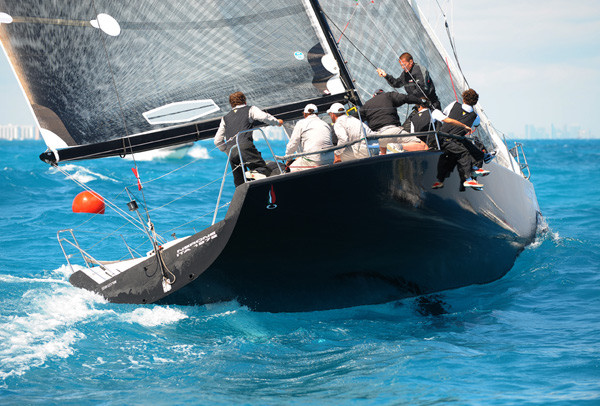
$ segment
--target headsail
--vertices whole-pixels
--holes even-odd
[[[435,84],[437,94],[443,107],[456,100],[455,91],[458,97],[468,86],[441,45],[436,41],[435,34],[427,26],[414,0],[397,0],[360,1],[329,0],[321,3],[335,37],[340,38],[339,47],[347,62],[347,67],[355,80],[357,91],[362,100],[368,100],[376,89],[389,87],[384,79],[378,77],[372,63],[388,71],[394,76],[399,76],[402,71],[397,58],[404,52],[408,52],[414,57],[415,61],[428,69]],[[504,165],[514,170],[515,166],[510,164],[511,158],[504,147],[501,139],[495,132],[484,114],[479,110],[483,122],[478,134],[486,146],[498,152],[498,156]]]
[[[262,107],[277,106],[278,113],[300,116],[301,112],[291,110],[298,101],[320,99],[343,99],[346,89],[337,82],[336,64],[322,29],[315,21],[312,4],[305,0],[278,0],[267,2],[240,0],[200,1],[167,0],[159,2],[141,1],[92,0],[51,2],[40,0],[0,0],[0,11],[11,17],[11,23],[0,23],[0,39],[50,146],[54,137],[70,147],[59,151],[60,160],[89,158],[122,154],[131,150],[145,150],[210,137],[218,125],[219,118],[229,109],[227,96],[234,91],[243,90],[253,103]],[[321,60],[335,62],[324,69],[334,70],[331,75],[315,75],[315,52],[322,52]],[[168,120],[148,120],[149,115],[158,113],[171,116]]]

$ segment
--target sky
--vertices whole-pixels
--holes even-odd
[[[454,3],[453,24],[459,59],[470,86],[477,90],[487,115],[498,129],[506,133],[523,134],[525,123],[540,126],[578,124],[590,130],[596,136],[600,136],[600,131],[596,126],[598,93],[600,89],[600,1],[596,0],[531,0],[525,1],[501,0],[491,1],[459,0]]]
[[[507,134],[517,136],[523,135],[526,124],[544,127],[576,124],[591,131],[593,135],[600,136],[600,130],[595,128],[597,95],[600,90],[600,0],[531,0],[525,1],[503,0],[460,0],[453,3],[453,12],[447,12],[454,37],[461,65],[469,83],[480,95],[480,103],[496,128]],[[0,124],[32,124],[34,120],[3,53],[0,57]],[[438,7],[436,1],[422,7]],[[448,1],[439,1],[442,7],[448,7]]]

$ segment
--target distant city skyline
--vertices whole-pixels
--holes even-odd
[[[600,47],[596,44],[600,34],[600,2],[593,0],[583,0],[575,3],[564,0],[532,0],[525,3],[511,0],[486,4],[473,0],[454,2],[447,0],[420,0],[421,7],[434,9],[440,5],[446,9],[463,71],[472,87],[479,92],[481,104],[496,128],[505,134],[520,138],[528,136],[528,126],[548,128],[580,127],[584,134],[592,138],[600,137],[600,131],[596,130],[596,93],[600,86]],[[0,124],[33,125],[34,120],[24,96],[3,53],[0,56]],[[436,31],[443,42],[447,43],[442,20],[438,18]],[[393,69],[392,74],[398,74],[396,66],[383,68]],[[448,11],[449,4],[454,4],[453,12]],[[548,129],[548,138],[553,133]]]
[[[14,141],[33,140],[41,140],[41,135],[39,129],[34,125],[19,125],[10,124],[6,125],[0,125],[0,140]]]

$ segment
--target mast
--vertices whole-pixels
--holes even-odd
[[[340,78],[345,87],[350,94],[349,100],[356,105],[362,105],[354,84],[354,82],[350,75],[340,51],[334,38],[329,25],[327,22],[325,14],[320,6],[318,0],[308,0],[315,14],[317,20],[328,44],[337,63],[339,68]]]

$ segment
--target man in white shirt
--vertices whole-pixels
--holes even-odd
[[[327,111],[331,119],[334,124],[333,128],[338,140],[339,145],[362,139],[373,134],[369,127],[358,119],[352,116],[346,115],[346,111],[344,107],[341,103],[334,103]],[[367,142],[363,141],[351,145],[343,149],[334,150],[335,158],[334,163],[348,161],[361,158],[369,157]],[[372,141],[369,143],[374,144],[374,148],[378,149],[377,141]]]
[[[298,121],[294,129],[286,148],[286,155],[290,155],[296,153],[317,151],[334,146],[332,145],[332,130],[330,125],[326,123],[317,116],[318,109],[316,105],[312,104],[305,105],[303,114],[304,118]],[[334,155],[333,151],[326,152],[299,157],[289,165],[290,171],[294,172],[334,163]]]

